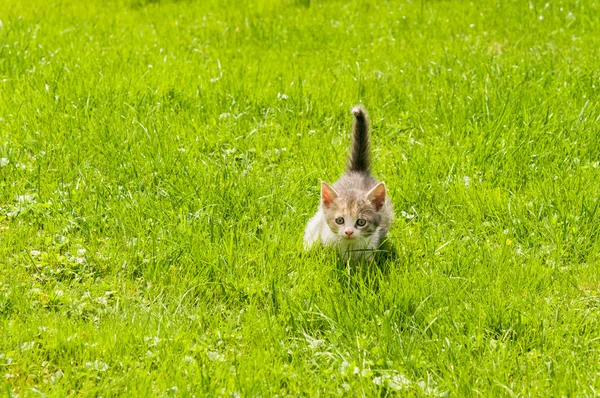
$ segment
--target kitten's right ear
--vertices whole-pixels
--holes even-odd
[[[375,207],[378,212],[383,205],[385,201],[386,197],[386,189],[385,184],[382,182],[378,184],[367,193],[367,199],[371,201],[371,202]]]
[[[325,182],[322,182],[321,187],[321,197],[322,203],[324,207],[329,207],[338,196],[338,194],[334,189],[332,186]]]

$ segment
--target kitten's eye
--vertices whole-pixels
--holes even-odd
[[[360,227],[362,227],[366,225],[366,220],[362,219],[358,219],[356,222],[356,225]]]
[[[345,221],[343,217],[339,217],[335,219],[336,224],[340,225],[344,224],[344,220]]]

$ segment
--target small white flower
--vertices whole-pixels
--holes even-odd
[[[83,365],[87,368],[88,368],[101,372],[108,370],[109,366],[105,363],[101,361],[97,360],[93,361],[95,362],[87,362]]]
[[[20,345],[21,349],[25,351],[25,350],[29,350],[33,348],[35,344],[35,342],[33,341],[29,342],[25,342]]]
[[[340,373],[345,374],[347,369],[350,365],[347,361],[344,360],[341,365]]]
[[[105,297],[100,297],[95,300],[98,304],[105,306],[107,306],[108,302],[107,298]]]
[[[0,158],[0,167],[3,167],[9,164],[11,162],[6,158]]]
[[[408,213],[404,211],[401,211],[401,216],[406,219],[409,220],[415,218],[415,215],[413,214]]]
[[[63,371],[59,369],[50,377],[51,382],[54,383],[55,383],[63,377],[64,375]]]
[[[35,200],[35,195],[30,194],[28,195],[21,195],[17,196],[17,201],[22,204],[23,203],[34,202]]]
[[[384,386],[385,384],[385,380],[390,376],[378,376],[372,379],[373,383],[379,386]]]
[[[157,336],[146,336],[148,337],[144,337],[144,341],[146,341],[150,347],[158,345],[162,340]]]
[[[218,352],[214,351],[208,351],[207,353],[207,357],[212,361],[217,361],[224,362],[225,360],[224,355]]]
[[[389,382],[389,387],[395,390],[400,390],[404,388],[406,388],[410,386],[411,382],[408,378],[401,374],[397,374],[392,376],[391,380]]]
[[[310,336],[306,335],[305,334],[305,338],[310,347],[310,348],[314,349],[324,343],[324,341],[320,339],[316,339]]]
[[[194,362],[194,358],[190,356],[186,356],[185,355],[184,360],[186,363],[190,363]]]

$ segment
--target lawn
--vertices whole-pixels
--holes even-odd
[[[2,0],[0,8],[0,390],[6,396],[378,396],[598,396],[600,386],[600,3],[589,1],[391,1],[259,0],[255,1],[179,0]],[[302,251],[302,231],[318,205],[320,180],[333,181],[343,172],[350,142],[351,107],[361,102],[371,115],[374,174],[386,183],[398,217],[389,234],[390,253],[377,263],[357,268],[342,264],[330,250]]]

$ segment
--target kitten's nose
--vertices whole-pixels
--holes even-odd
[[[348,236],[351,236],[353,233],[353,231],[349,229],[347,230],[345,230],[345,234]]]

